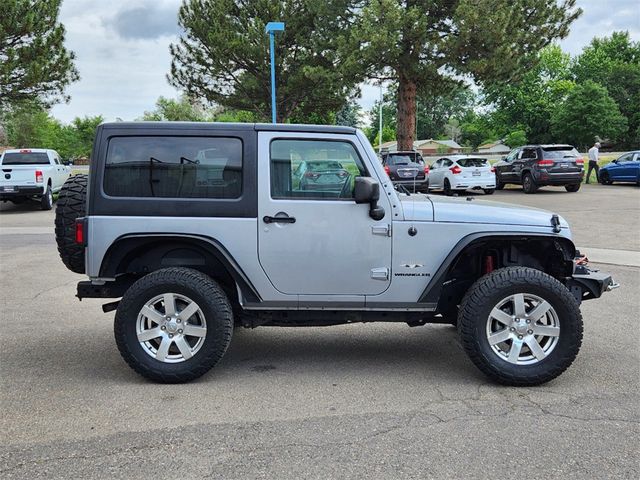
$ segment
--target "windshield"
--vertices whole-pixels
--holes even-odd
[[[6,152],[4,156],[2,163],[4,165],[49,165],[49,159],[47,153],[21,152]]]
[[[575,148],[568,146],[562,146],[560,147],[547,147],[543,149],[543,154],[544,158],[549,159],[560,160],[564,158],[576,158],[581,157],[579,153]]]
[[[411,163],[417,163],[422,164],[423,162],[422,158],[416,154],[396,154],[394,155],[389,155],[386,160],[386,165],[405,165]]]
[[[457,161],[458,164],[463,167],[484,167],[488,165],[488,163],[486,159],[482,158],[464,158],[466,159],[461,159]]]

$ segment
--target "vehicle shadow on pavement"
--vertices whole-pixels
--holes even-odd
[[[14,204],[10,202],[0,202],[0,212],[5,215],[10,214],[19,214],[29,212],[38,211],[42,211],[39,203],[35,201],[29,201],[22,203],[18,204]],[[55,203],[54,206],[55,209]]]
[[[434,325],[413,328],[378,324],[370,328],[360,325],[348,325],[336,327],[273,328],[263,327],[254,330],[236,329],[230,347],[220,363],[209,372],[192,383],[211,383],[222,382],[226,385],[237,383],[241,384],[258,376],[268,376],[276,381],[284,375],[290,379],[294,376],[300,379],[317,376],[354,380],[367,377],[369,381],[382,381],[386,378],[414,377],[418,381],[427,383],[440,379],[448,382],[486,380],[472,365],[458,341],[456,330],[452,326]],[[84,380],[106,384],[153,384],[132,371],[121,358],[111,341],[103,341],[95,345],[65,340],[66,355],[54,364],[38,360],[39,352],[33,352],[33,360],[40,374],[49,378],[68,377],[80,382]],[[101,331],[100,336],[104,337],[111,332]]]

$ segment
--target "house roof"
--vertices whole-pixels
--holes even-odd
[[[424,144],[430,143],[434,143],[446,146],[450,148],[457,149],[463,148],[456,142],[452,140],[443,140],[425,139],[414,141],[413,148],[417,149],[421,148]],[[384,148],[391,150],[397,148],[397,141],[389,141],[385,142],[381,145],[383,149]]]

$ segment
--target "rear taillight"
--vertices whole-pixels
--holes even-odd
[[[36,170],[35,173],[35,179],[36,183],[43,183],[43,172],[39,170]]]
[[[453,174],[458,174],[462,173],[462,169],[457,165],[454,165],[454,166],[450,168],[450,170],[452,173]]]
[[[491,172],[494,173],[496,172],[496,170],[495,166],[491,166]]]
[[[84,245],[85,241],[84,234],[84,219],[82,218],[78,218],[75,222],[75,241],[77,244]]]
[[[577,158],[575,161],[577,165],[584,165],[584,159],[580,158]]]
[[[388,165],[385,165],[384,168],[385,173],[388,175],[390,175],[390,169]]]
[[[308,172],[303,175],[307,178],[316,179],[320,177],[320,174],[311,172]]]
[[[428,166],[430,165],[425,165],[424,167],[424,171],[425,175],[428,174],[429,174],[430,167]]]
[[[349,175],[347,171],[342,171],[338,173],[338,176],[341,178],[347,177]]]
[[[552,166],[554,165],[554,161],[552,160],[546,160],[545,159],[537,161],[537,165],[543,167]]]

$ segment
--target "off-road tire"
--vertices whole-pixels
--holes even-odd
[[[168,268],[155,271],[141,278],[128,289],[120,302],[115,316],[114,329],[116,343],[122,356],[132,369],[147,379],[163,383],[180,383],[194,380],[207,372],[221,360],[229,345],[232,337],[234,322],[232,308],[226,295],[221,287],[211,278],[199,271],[187,268]],[[199,305],[206,320],[207,330],[203,347],[189,359],[176,363],[164,363],[152,357],[144,351],[137,338],[136,322],[143,305],[154,296],[169,292],[187,296]]]
[[[533,194],[537,192],[538,188],[531,174],[529,173],[525,173],[522,179],[523,191],[527,194]]]
[[[445,178],[444,180],[443,187],[443,193],[447,196],[452,196],[454,192],[453,191],[451,188],[451,186],[449,180]]]
[[[578,192],[581,186],[581,184],[580,183],[577,183],[573,184],[565,185],[565,189],[566,191],[571,193]]]
[[[46,189],[43,195],[40,200],[40,205],[42,210],[51,210],[53,207],[53,197],[52,190],[50,185],[47,185]]]
[[[582,318],[577,301],[565,286],[554,278],[541,271],[526,267],[509,267],[496,270],[478,279],[467,292],[462,301],[458,318],[458,328],[463,346],[473,363],[485,374],[498,383],[514,386],[530,386],[542,384],[555,378],[565,371],[575,359],[581,347],[583,328]],[[539,296],[551,304],[560,319],[560,333],[557,345],[546,358],[532,365],[516,365],[499,358],[491,348],[486,335],[486,323],[491,311],[500,300],[510,295],[524,292]]]
[[[75,224],[77,218],[85,216],[86,208],[86,196],[88,175],[80,174],[69,177],[59,193],[56,209],[55,224],[55,236],[59,254],[66,267],[73,272],[81,274],[85,273],[85,269],[84,246],[76,243],[75,236]]]

